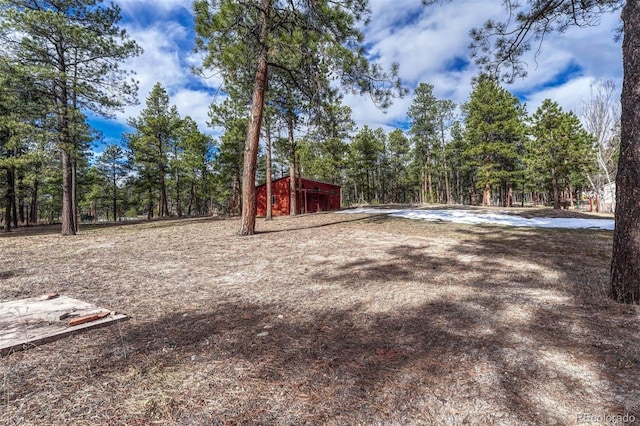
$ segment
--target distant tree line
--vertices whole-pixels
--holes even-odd
[[[254,51],[244,51],[250,46],[239,43],[252,37],[253,25],[260,28],[261,9],[249,9],[247,26],[234,39],[216,39],[222,21],[210,21],[205,2],[195,4],[199,48],[206,51],[208,59],[227,72],[224,101],[210,105],[209,125],[222,133],[216,140],[201,131],[191,117],[182,117],[159,82],[153,88],[140,115],[129,119],[130,132],[125,133],[120,144],[107,145],[98,156],[91,153],[102,138],[87,122],[86,112],[110,116],[112,111],[135,101],[136,83],[122,78],[128,74],[117,66],[122,60],[140,53],[139,47],[116,27],[120,9],[81,1],[78,7],[52,0],[42,7],[30,0],[0,2],[3,11],[0,92],[0,177],[3,226],[6,232],[15,226],[57,221],[63,222],[63,233],[75,233],[80,220],[201,215],[214,213],[241,214],[253,91]],[[298,21],[306,11],[291,5],[291,10],[283,9],[271,28],[271,74],[265,89],[256,157],[254,184],[289,174],[342,185],[344,204],[427,203],[499,205],[548,204],[556,208],[576,204],[582,191],[590,191],[602,198],[615,180],[619,141],[619,111],[613,98],[615,88],[610,81],[598,84],[581,112],[582,124],[575,112],[565,111],[555,102],[547,99],[530,117],[522,103],[487,74],[475,78],[468,101],[460,106],[448,99],[437,99],[432,85],[420,82],[408,112],[408,126],[388,132],[367,127],[356,129],[351,114],[327,76],[332,66],[344,72],[344,81],[370,95],[384,107],[388,105],[394,86],[403,95],[395,67],[388,76],[353,50],[339,48],[342,38],[358,35],[357,29],[330,27],[321,31],[318,26]],[[355,15],[313,16],[321,22],[342,19],[351,26]],[[223,13],[240,20],[245,6],[237,5]],[[323,44],[320,37],[336,37],[334,50]],[[291,195],[297,191],[292,178]]]
[[[356,129],[349,109],[333,96],[326,108],[327,116],[316,121],[296,111],[297,131],[289,132],[287,121],[278,119],[275,108],[267,108],[262,141],[269,141],[271,179],[291,174],[337,184],[343,187],[343,205],[402,203],[431,203],[481,205],[552,205],[556,208],[575,205],[582,191],[603,192],[604,185],[615,176],[614,162],[619,134],[605,130],[617,127],[615,104],[601,94],[614,88],[608,81],[597,86],[583,113],[586,122],[597,131],[598,121],[589,117],[607,110],[611,116],[602,135],[586,131],[576,113],[564,111],[557,103],[547,99],[530,117],[519,100],[490,77],[483,75],[474,80],[469,100],[460,106],[449,100],[435,98],[433,85],[420,83],[408,112],[409,127],[388,132],[366,126]],[[230,96],[210,106],[209,125],[222,131],[217,139],[202,132],[190,117],[182,117],[159,82],[153,88],[140,115],[127,120],[132,130],[124,134],[120,145],[107,145],[99,155],[88,150],[96,135],[87,127],[84,144],[74,152],[78,219],[88,221],[202,215],[214,213],[241,214],[242,182],[248,103]],[[5,230],[18,226],[60,220],[62,210],[60,189],[62,173],[51,134],[25,125],[25,132],[11,139],[16,146],[4,144],[1,183],[4,188],[3,214]],[[260,147],[256,184],[264,183],[267,178],[266,145]]]
[[[613,84],[605,81],[597,85],[591,100],[585,103],[583,118],[593,128],[588,132],[576,113],[563,110],[557,102],[547,99],[532,115],[528,115],[524,105],[493,78],[482,75],[474,80],[469,100],[458,107],[452,100],[436,99],[433,85],[422,83],[416,88],[414,100],[408,111],[409,122],[407,129],[395,129],[387,133],[382,128],[372,129],[367,126],[355,131],[348,107],[335,107],[342,111],[342,119],[333,121],[333,137],[326,137],[326,127],[310,127],[298,140],[299,171],[304,177],[343,185],[343,205],[401,203],[430,203],[509,206],[520,205],[548,205],[558,208],[577,205],[582,192],[597,194],[600,202],[609,182],[614,179],[619,137],[615,102],[601,96],[603,90],[612,92]],[[275,143],[274,167],[280,177],[288,173],[286,166],[288,159]],[[590,117],[597,111],[610,115],[607,123],[594,122]]]

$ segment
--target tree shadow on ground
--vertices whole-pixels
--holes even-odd
[[[340,266],[314,272],[316,283],[339,284],[372,294],[399,290],[403,283],[421,283],[430,291],[440,286],[458,286],[466,292],[408,306],[403,310],[373,311],[364,303],[355,303],[348,309],[335,308],[327,301],[324,309],[306,312],[286,305],[240,301],[235,303],[211,301],[211,310],[176,312],[128,326],[120,340],[109,343],[114,355],[97,364],[95,374],[107,375],[135,367],[142,377],[158,369],[188,374],[197,370],[198,385],[217,397],[216,403],[203,404],[197,421],[225,420],[234,423],[411,423],[434,424],[466,423],[569,424],[579,422],[579,415],[601,410],[610,415],[630,414],[639,420],[640,338],[636,332],[640,323],[637,307],[617,305],[603,297],[603,264],[608,263],[608,235],[594,231],[574,232],[487,227],[461,228],[465,235],[447,256],[433,254],[428,239],[422,244],[399,244],[389,248],[384,261],[372,260],[366,252]],[[174,397],[165,412],[175,419],[193,420],[187,397]],[[122,347],[128,357],[116,356],[117,348]],[[575,240],[567,245],[568,234]]]
[[[592,326],[589,311],[567,313],[558,308],[541,307],[526,321],[509,324],[495,318],[510,307],[490,296],[466,298],[463,303],[442,301],[427,304],[395,314],[366,313],[357,306],[350,310],[328,310],[303,317],[282,315],[281,306],[222,304],[205,313],[179,312],[128,329],[120,343],[130,352],[127,358],[104,363],[93,373],[108,375],[137,366],[142,377],[159,369],[201,371],[200,383],[219,398],[215,406],[203,410],[203,420],[225,419],[231,422],[287,424],[302,416],[310,423],[451,423],[491,424],[498,422],[525,424],[569,424],[580,412],[557,412],[554,403],[545,408],[544,399],[568,397],[585,413],[601,393],[610,394],[608,412],[612,414],[630,413],[640,417],[640,407],[626,402],[613,403],[621,385],[615,374],[637,375],[639,355],[623,354],[617,341],[637,346],[637,341],[629,342],[627,333],[612,327],[613,322]],[[171,416],[176,419],[192,419],[186,407],[174,400]],[[227,386],[238,387],[242,391],[228,395]],[[637,320],[629,318],[627,326],[637,325]],[[266,406],[273,407],[275,411],[261,411]],[[606,330],[606,339],[597,339]]]
[[[203,309],[179,309],[144,318],[135,318],[112,334],[97,340],[80,362],[69,360],[62,370],[71,377],[89,377],[94,388],[110,382],[120,390],[115,406],[134,407],[122,423],[172,422],[176,424],[328,424],[576,424],[579,414],[631,414],[640,420],[640,345],[638,308],[614,304],[602,296],[611,242],[607,232],[516,229],[499,227],[449,227],[456,243],[443,254],[428,234],[442,225],[403,221],[412,239],[404,242],[400,226],[397,241],[376,259],[365,247],[353,258],[313,270],[313,278],[298,285],[337,287],[364,294],[371,300],[404,296],[407,303],[400,308],[373,306],[366,298],[336,307],[329,298],[312,309],[287,303],[261,302],[258,297],[200,300]],[[397,219],[378,217],[357,222],[373,232]],[[26,387],[6,396],[6,400],[26,399],[32,390]]]
[[[368,215],[363,217],[349,217],[349,215],[339,215],[341,216],[334,215],[335,219],[330,222],[322,223],[304,222],[309,216],[313,217],[314,216],[333,213],[331,212],[322,212],[320,213],[311,213],[302,215],[298,215],[291,217],[287,217],[288,221],[292,221],[296,224],[277,229],[270,229],[258,228],[254,235],[278,233],[283,233],[309,229],[314,229],[330,227],[342,224],[350,223],[363,222],[370,220],[372,216]],[[373,217],[378,216],[387,216],[383,213],[378,215],[373,215]],[[267,223],[270,221],[264,221]]]
[[[167,227],[184,226],[190,224],[209,222],[215,220],[225,220],[225,218],[220,218],[208,216],[188,216],[182,217],[172,216],[163,218],[154,218],[150,220],[142,219],[126,220],[122,221],[88,222],[81,222],[79,228],[79,233],[104,229],[126,227],[134,225],[148,224],[159,227],[163,226]],[[53,224],[41,224],[25,226],[20,226],[17,228],[12,228],[11,232],[0,232],[0,238],[51,235],[56,235],[60,234],[61,226],[58,222]]]

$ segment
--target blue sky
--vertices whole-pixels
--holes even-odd
[[[384,66],[399,62],[401,79],[413,90],[421,82],[433,84],[436,97],[450,99],[459,104],[468,100],[471,79],[479,72],[469,57],[469,29],[480,26],[488,19],[500,19],[505,16],[502,0],[456,0],[439,5],[423,7],[420,0],[370,0],[372,12],[371,21],[363,30],[371,56]],[[105,143],[120,143],[122,132],[127,130],[126,119],[138,116],[153,85],[158,81],[164,86],[181,114],[191,116],[204,131],[217,135],[217,131],[206,127],[208,109],[222,83],[213,71],[208,79],[193,76],[188,67],[199,63],[199,57],[193,53],[194,34],[192,18],[191,0],[114,0],[122,9],[122,26],[144,48],[144,54],[127,62],[125,66],[136,71],[140,84],[139,105],[128,107],[113,120],[93,119],[91,123],[105,134]],[[565,110],[574,110],[579,116],[583,101],[589,98],[591,85],[601,80],[613,80],[620,89],[622,76],[621,45],[614,40],[616,28],[620,26],[619,12],[602,16],[600,25],[596,27],[571,29],[564,34],[547,37],[536,57],[532,51],[524,58],[528,65],[528,77],[505,87],[527,104],[530,114],[547,98],[557,101]],[[407,123],[406,113],[412,100],[412,95],[396,100],[386,113],[378,110],[369,98],[346,94],[343,102],[352,108],[357,126],[381,127],[388,131],[400,123]],[[98,153],[103,147],[94,147]]]

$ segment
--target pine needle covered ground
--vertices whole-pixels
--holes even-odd
[[[640,420],[640,308],[615,304],[606,298],[612,236],[610,231],[534,229],[432,223],[370,215],[342,215],[330,213],[259,221],[257,236],[237,237],[238,220],[194,219],[84,228],[77,237],[62,237],[44,228],[19,232],[0,238],[0,300],[14,300],[54,292],[127,313],[130,321],[0,357],[0,425],[189,424],[586,424],[594,418]]]

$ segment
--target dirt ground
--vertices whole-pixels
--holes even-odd
[[[611,231],[538,229],[461,225],[408,220],[376,215],[326,213],[265,221],[258,218],[257,236],[237,237],[238,220],[209,218],[84,227],[77,237],[62,237],[47,227],[0,236],[0,300],[12,300],[56,292],[131,315],[130,321],[0,357],[0,425],[101,425],[302,424],[547,425],[640,423],[640,307],[615,304],[606,298],[612,235]]]

